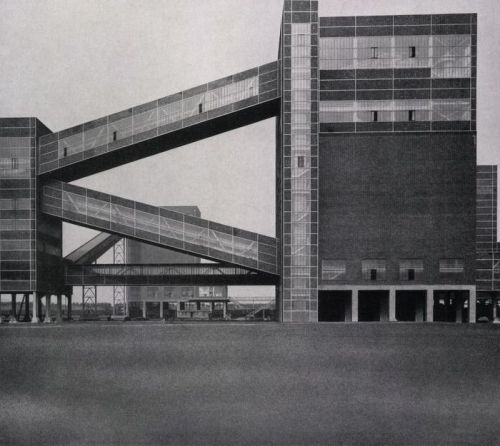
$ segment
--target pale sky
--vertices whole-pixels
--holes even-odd
[[[36,116],[54,132],[250,68],[276,60],[283,0],[0,0],[0,117]],[[79,181],[80,185],[156,205],[198,205],[204,218],[274,236],[274,173],[275,127],[272,119],[149,158]],[[478,12],[478,162],[484,164],[500,164],[500,151],[496,142],[500,140],[500,94],[497,85],[500,68],[500,3],[496,0],[320,0],[320,16]],[[65,252],[70,251],[90,237],[92,231],[65,225]]]

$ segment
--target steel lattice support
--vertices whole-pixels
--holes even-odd
[[[85,316],[93,315],[97,315],[97,286],[82,286],[82,315]]]
[[[113,315],[128,315],[128,305],[126,293],[126,286],[122,285],[113,286]],[[113,246],[113,264],[126,264],[126,242],[123,238]]]

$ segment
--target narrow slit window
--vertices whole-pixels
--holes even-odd
[[[377,122],[378,120],[378,111],[371,111],[371,121],[373,122]]]
[[[303,168],[305,163],[304,162],[304,156],[298,156],[297,159],[297,167],[299,168]]]
[[[370,48],[371,52],[370,50],[371,58],[373,59],[377,59],[378,57],[378,47],[372,47]]]
[[[415,269],[411,268],[409,269],[408,270],[408,281],[414,281],[415,279]]]
[[[198,107],[198,111],[200,115],[203,111],[203,105],[201,102]]]
[[[117,139],[117,131],[113,131],[113,141],[116,141]]]
[[[64,147],[63,150],[63,157],[66,157],[68,153],[68,151],[67,147]]]
[[[415,110],[409,110],[408,113],[408,121],[415,121]]]
[[[409,49],[409,58],[415,58],[416,56],[416,47],[414,46],[410,46]]]
[[[370,269],[370,280],[372,281],[376,281],[377,279],[377,269]]]

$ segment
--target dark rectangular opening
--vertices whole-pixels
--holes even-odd
[[[396,290],[396,321],[411,321],[422,322],[425,320],[426,306],[426,290]]]
[[[411,269],[413,268],[409,269],[408,270],[408,281],[414,281],[415,279],[415,269]]]
[[[409,49],[409,57],[411,58],[415,58],[416,56],[416,47],[414,46],[410,46]]]
[[[116,141],[117,139],[117,131],[113,131],[113,141]]]
[[[378,111],[371,111],[371,118],[372,122],[377,122],[378,120]]]
[[[409,110],[408,113],[408,120],[411,121],[415,121],[415,110]]]
[[[388,321],[388,307],[389,291],[383,290],[364,290],[359,292],[358,297],[358,319],[360,322],[381,321]]]
[[[371,47],[371,58],[373,59],[377,59],[378,57],[378,47]]]
[[[304,167],[304,156],[298,156],[297,159],[297,167],[302,168]]]
[[[323,322],[344,322],[346,318],[350,321],[351,291],[319,291],[318,300],[318,321]]]
[[[199,114],[201,114],[203,111],[203,105],[201,102],[198,107]]]
[[[67,155],[67,147],[64,147],[63,150],[63,157],[66,157]]]
[[[375,269],[371,269],[370,272],[370,280],[372,281],[376,281],[377,279],[377,270]]]

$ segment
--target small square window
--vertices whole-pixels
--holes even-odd
[[[371,58],[373,59],[377,59],[378,57],[378,47],[371,47]]]
[[[298,156],[297,159],[297,167],[300,168],[304,168],[304,156]]]
[[[409,49],[409,58],[415,58],[416,56],[416,47],[414,46],[410,46]]]
[[[377,122],[378,120],[378,111],[371,111],[371,121],[373,122]]]
[[[409,110],[408,113],[408,121],[415,121],[415,110]]]

